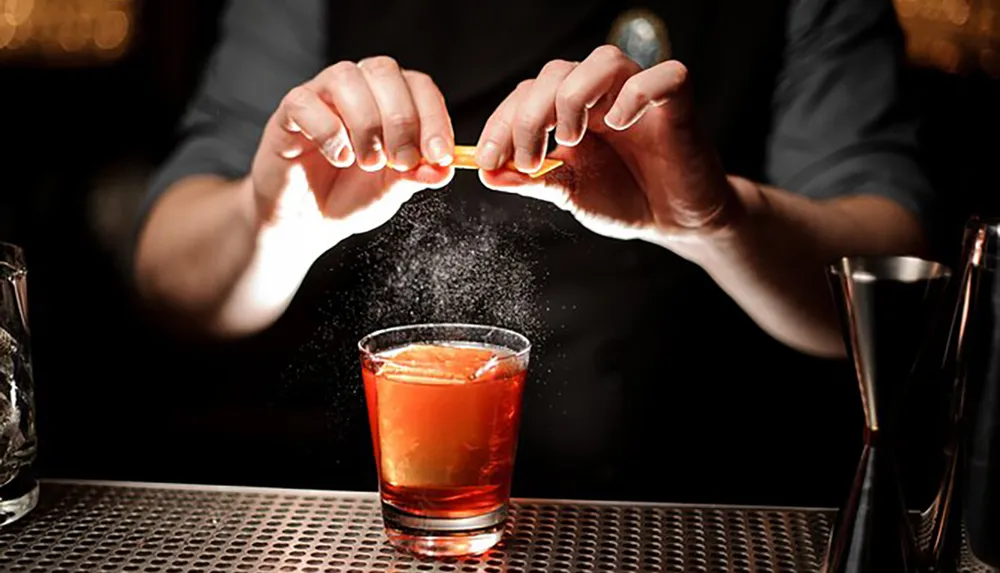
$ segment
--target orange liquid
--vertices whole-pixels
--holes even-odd
[[[499,508],[509,497],[520,416],[521,399],[526,371],[514,358],[503,359],[481,372],[494,356],[510,356],[510,351],[496,347],[444,344],[414,344],[363,360],[363,379],[383,500],[400,510],[425,517],[454,518],[477,516]]]

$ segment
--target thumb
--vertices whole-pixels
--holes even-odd
[[[540,186],[544,186],[544,177],[538,179],[532,178],[526,174],[517,171],[504,169],[497,170],[478,170],[480,181],[489,189],[499,191],[515,192],[523,187]]]
[[[585,139],[576,147],[557,146],[551,153],[546,155],[539,175],[527,174],[510,167],[493,170],[479,170],[479,177],[484,186],[492,190],[514,192],[520,189],[527,193],[532,189],[536,190],[546,187],[557,188],[569,193],[575,192],[577,185],[577,166],[590,149],[589,142]],[[550,166],[545,165],[551,162]]]
[[[534,177],[512,169],[486,170],[479,170],[479,177],[484,186],[491,190],[511,193],[534,199],[546,201],[564,209],[568,209],[571,199],[577,188],[576,168],[568,162],[538,177]],[[557,153],[553,153],[550,157],[556,158]]]
[[[401,173],[392,171],[389,176],[390,180],[394,179],[411,182],[416,184],[423,188],[438,189],[445,187],[452,181],[455,173],[454,167],[448,166],[443,166],[422,162],[415,168]]]

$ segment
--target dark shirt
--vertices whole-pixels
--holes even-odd
[[[375,485],[354,342],[367,331],[395,324],[429,321],[485,321],[524,330],[534,341],[514,493],[533,496],[836,504],[858,457],[854,441],[860,433],[856,386],[843,362],[814,360],[785,348],[762,333],[701,270],[653,244],[606,239],[583,230],[569,215],[544,203],[484,190],[473,175],[461,172],[447,190],[418,194],[387,226],[337,246],[317,262],[288,312],[273,328],[241,347],[196,385],[212,389],[188,411],[187,430],[204,442],[204,474],[228,481],[272,480],[282,485],[353,488]],[[886,196],[923,218],[933,196],[914,159],[915,123],[900,98],[901,35],[890,0],[672,1],[648,4],[666,20],[674,55],[691,68],[699,114],[728,171],[819,200],[861,193]],[[171,185],[185,176],[205,173],[237,178],[247,173],[264,124],[285,93],[336,61],[386,53],[436,79],[450,105],[458,143],[475,143],[487,116],[519,80],[531,77],[552,57],[580,60],[603,41],[622,3],[593,1],[561,7],[558,2],[436,3],[432,14],[419,2],[374,3],[315,0],[240,0],[229,4],[220,41],[182,127],[183,140],[151,184],[148,206]],[[264,471],[249,458],[261,450],[278,468]]]

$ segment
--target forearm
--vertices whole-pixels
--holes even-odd
[[[209,176],[197,176],[180,181],[167,191],[152,210],[139,241],[135,262],[135,278],[140,295],[186,328],[221,336],[236,336],[261,330],[277,319],[287,306],[311,263],[305,253],[288,252],[289,238],[270,237],[256,206],[252,189],[247,181],[229,181]]]
[[[825,267],[839,257],[857,255],[920,255],[925,248],[922,230],[916,218],[898,204],[880,197],[858,196],[826,201],[816,201],[778,189],[764,188],[734,178],[732,182],[747,209],[731,228],[701,242],[690,255],[748,314],[762,328],[778,340],[805,353],[831,357],[843,356],[844,348],[839,322],[825,277]]]

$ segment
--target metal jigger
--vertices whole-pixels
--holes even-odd
[[[895,461],[897,409],[929,326],[952,273],[945,265],[910,257],[842,258],[828,269],[829,283],[840,313],[846,346],[856,370],[865,418],[865,445],[848,499],[839,512],[822,569],[823,573],[896,573],[921,571],[912,525],[909,520]]]

